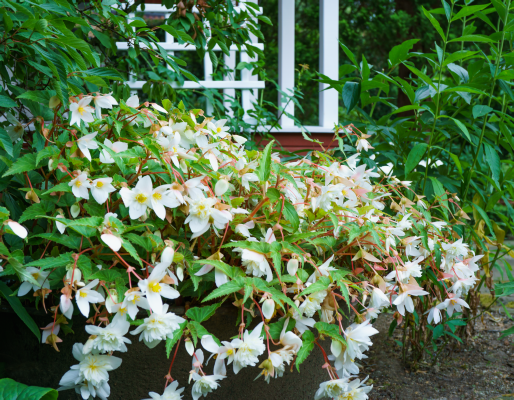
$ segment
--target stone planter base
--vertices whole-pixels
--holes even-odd
[[[84,329],[83,317],[78,317],[72,327],[75,333],[65,336],[62,332],[58,335],[65,341],[59,345],[59,354],[49,345],[37,343],[35,337],[16,315],[10,312],[0,313],[2,325],[0,332],[0,377],[7,377],[28,385],[57,388],[59,380],[70,367],[77,363],[70,352],[75,341],[85,343],[88,337]],[[219,388],[206,397],[210,400],[283,400],[312,399],[321,382],[328,380],[328,373],[321,368],[324,362],[320,349],[315,348],[310,356],[301,366],[301,375],[294,369],[292,373],[287,368],[283,378],[271,379],[269,386],[261,378],[254,380],[261,370],[256,367],[247,367],[234,376],[231,364],[227,369],[227,378],[222,380]],[[167,360],[164,341],[153,349],[148,349],[137,337],[130,334],[126,335],[132,340],[132,345],[128,345],[128,353],[114,353],[123,360],[121,367],[110,373],[111,400],[139,400],[149,398],[148,392],[152,391],[162,394],[165,382],[164,377],[168,371],[171,360]],[[216,315],[203,324],[207,330],[223,341],[237,334],[236,318],[236,308],[221,315]],[[180,387],[185,387],[183,399],[190,400],[192,384],[188,384],[189,371],[191,370],[191,358],[181,343],[171,374],[173,378],[179,381]],[[77,400],[82,398],[69,389],[60,393],[59,400]],[[39,327],[48,324],[49,317],[33,316]],[[211,374],[214,363],[212,359],[205,368],[206,374]],[[322,343],[327,351],[331,343],[326,340]],[[265,353],[260,359],[265,360]]]

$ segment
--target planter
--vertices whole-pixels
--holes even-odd
[[[75,342],[86,342],[88,335],[84,330],[84,319],[80,317],[75,319],[72,328],[75,333],[65,336],[62,332],[58,335],[65,341],[59,344],[59,354],[49,345],[37,343],[34,336],[15,314],[8,312],[2,313],[3,328],[0,337],[2,345],[0,353],[0,377],[8,377],[28,385],[57,388],[60,378],[77,362],[72,355],[72,347]],[[245,368],[234,376],[231,364],[227,369],[227,378],[222,381],[219,388],[206,397],[211,400],[221,400],[302,399],[309,399],[313,397],[321,382],[327,380],[327,372],[321,368],[324,362],[321,352],[315,349],[310,356],[301,366],[301,375],[295,368],[292,373],[287,369],[282,378],[272,379],[269,385],[262,381],[262,377],[254,381],[261,369],[254,367]],[[152,391],[162,394],[165,382],[164,377],[168,371],[170,362],[166,357],[164,341],[153,349],[149,349],[135,336],[128,334],[132,342],[127,353],[114,353],[123,360],[121,367],[109,373],[111,390],[110,400],[137,400],[149,398],[148,393]],[[206,329],[221,340],[227,340],[237,334],[236,317],[237,309],[228,308],[218,313],[205,323]],[[185,387],[183,400],[191,399],[191,384],[187,384],[192,360],[181,343],[172,371],[172,377],[179,381],[180,387]],[[59,400],[71,400],[82,398],[70,389],[59,393]],[[34,315],[34,319],[39,326],[48,325],[49,317]],[[212,373],[213,359],[205,368],[207,374]],[[325,340],[324,344],[327,349],[331,343]],[[264,360],[265,354],[259,358]]]

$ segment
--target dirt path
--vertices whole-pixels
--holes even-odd
[[[419,371],[411,371],[402,364],[401,351],[395,340],[401,340],[401,331],[397,329],[392,337],[388,337],[388,328],[393,315],[381,315],[374,325],[381,332],[372,338],[373,344],[368,354],[363,374],[368,375],[374,387],[370,395],[371,400],[386,399],[454,400],[461,399],[471,400],[486,399],[514,399],[514,335],[499,341],[500,332],[512,326],[514,322],[505,317],[503,310],[495,309],[476,324],[476,334],[467,345],[447,349],[446,354],[438,360],[435,366],[421,365]]]

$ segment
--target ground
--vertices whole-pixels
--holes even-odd
[[[401,351],[395,340],[401,340],[401,330],[396,330],[392,338],[388,336],[388,328],[392,318],[391,314],[382,314],[374,325],[381,333],[373,337],[373,345],[369,351],[363,374],[368,376],[374,387],[369,400],[390,399],[451,400],[514,399],[514,335],[499,340],[500,332],[514,325],[513,321],[507,318],[503,309],[493,308],[490,314],[484,314],[484,319],[478,319],[476,325],[476,333],[467,344],[460,347],[449,347],[446,352],[432,368],[430,364],[422,364],[416,372],[402,364]]]

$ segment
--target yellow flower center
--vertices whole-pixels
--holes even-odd
[[[220,133],[222,130],[222,128],[220,127],[217,128],[217,133]]]
[[[151,281],[148,286],[151,291],[158,293],[161,291],[161,285],[156,281]]]
[[[136,296],[138,295],[134,296],[132,300],[131,300],[134,305],[138,300],[139,302],[140,296]]]
[[[162,197],[161,193],[160,193],[157,192],[153,194],[154,201],[155,200],[161,200],[162,198]]]
[[[37,280],[39,278],[40,274],[36,272],[37,273],[34,273],[32,274],[33,278]]]
[[[77,187],[81,187],[82,186],[82,182],[79,180],[78,179],[75,183],[76,188]]]
[[[143,204],[146,202],[147,198],[146,194],[140,193],[136,195],[135,199],[138,203]]]
[[[230,350],[227,350],[226,354],[227,352],[227,355],[232,355],[233,353],[233,349],[228,349]]]
[[[175,146],[173,147],[172,148],[172,152],[174,153],[178,152],[178,150]]]
[[[345,197],[348,193],[346,189],[343,189],[342,192],[342,193]]]
[[[88,292],[85,292],[81,291],[80,293],[80,297],[85,298],[86,298],[88,294],[86,293]]]
[[[82,116],[85,111],[85,108],[81,106],[79,106],[77,110]]]
[[[100,181],[97,181],[96,183],[96,187],[98,188],[102,188],[104,185],[104,183]]]
[[[453,305],[457,304],[457,301],[453,300],[450,300],[450,303]]]

